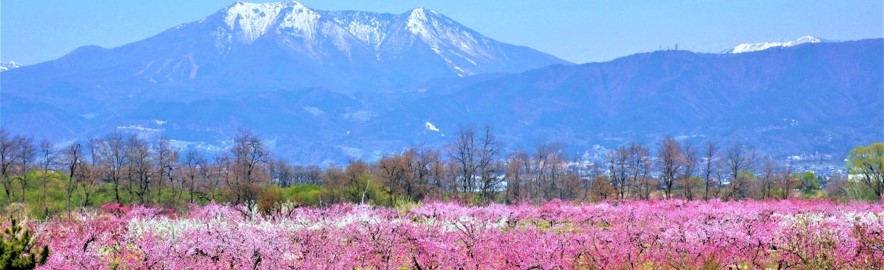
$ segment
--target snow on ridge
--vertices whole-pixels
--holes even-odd
[[[474,51],[480,44],[469,31],[465,31],[454,22],[433,10],[419,7],[400,15],[381,13],[354,11],[331,11],[313,10],[298,2],[290,1],[277,3],[259,3],[237,2],[223,11],[224,22],[237,38],[246,43],[250,43],[271,31],[276,31],[305,39],[309,42],[321,35],[338,35],[341,29],[350,36],[371,48],[378,49],[392,31],[397,29],[390,29],[400,21],[405,30],[440,52],[442,47],[450,47],[459,49],[472,56],[480,56],[486,53]]]
[[[318,28],[319,20],[322,17],[321,14],[304,6],[296,2],[292,2],[296,4],[291,6],[288,10],[279,26],[281,29],[294,30],[293,32],[299,36],[312,40]]]
[[[432,123],[428,121],[425,124],[425,128],[430,131],[439,132],[441,131]]]
[[[428,20],[423,8],[414,8],[409,14],[406,28],[413,34],[417,36],[426,37],[430,37],[430,32],[426,24]]]
[[[471,69],[479,66],[474,59],[492,59],[494,54],[489,51],[489,43],[487,39],[475,36],[471,31],[435,11],[423,8],[415,8],[402,16],[406,16],[406,29],[416,37],[431,47],[434,52],[445,60],[451,69],[461,77],[474,74]]]
[[[23,66],[13,61],[9,61],[1,64],[0,65],[0,72],[6,71],[19,68]]]
[[[823,40],[816,37],[810,36],[804,36],[795,40],[784,42],[768,42],[748,44],[749,43],[740,44],[736,46],[732,49],[724,52],[727,53],[736,54],[741,53],[761,51],[766,50],[771,48],[782,47],[790,47],[810,43],[819,43]]]
[[[392,28],[397,22],[397,15],[386,13],[379,13],[360,11],[319,11],[326,17],[331,19],[323,22],[334,28],[340,28],[342,33],[349,37],[350,39],[354,39],[366,47],[377,51],[381,50],[381,46],[391,33]]]
[[[226,14],[224,21],[229,28],[233,30],[239,28],[240,38],[247,43],[251,43],[259,37],[264,35],[271,26],[276,20],[285,3],[276,3],[260,4],[252,3],[238,2],[226,9]]]
[[[249,44],[269,33],[291,37],[301,41],[308,51],[320,57],[324,42],[330,42],[338,50],[348,55],[354,46],[363,46],[375,51],[379,56],[381,51],[392,53],[409,48],[417,41],[425,44],[448,64],[451,71],[461,76],[474,74],[475,69],[489,60],[494,61],[495,43],[431,9],[419,7],[401,14],[395,14],[355,11],[333,11],[313,10],[295,1],[276,3],[254,3],[238,2],[223,10],[221,16],[226,27],[213,34],[216,38],[216,46],[219,51],[229,50],[232,41]]]

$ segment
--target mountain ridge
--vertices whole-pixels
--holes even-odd
[[[721,55],[678,51],[663,51],[636,54],[607,62],[567,66],[552,66],[471,83],[446,92],[443,96],[429,97],[398,109],[388,115],[397,116],[410,112],[408,117],[382,117],[367,125],[361,135],[368,136],[378,130],[394,130],[378,136],[378,141],[387,141],[419,133],[425,120],[444,132],[455,131],[459,125],[474,123],[494,123],[515,149],[531,148],[537,142],[553,141],[569,145],[575,150],[591,148],[595,143],[610,147],[634,142],[652,142],[665,136],[697,138],[722,142],[742,141],[774,155],[815,151],[841,156],[855,146],[880,139],[884,126],[884,84],[880,75],[884,72],[882,57],[882,39],[837,43],[826,43],[746,54]],[[400,128],[390,123],[410,123]],[[443,143],[445,139],[436,137],[436,144]]]
[[[797,46],[804,44],[810,44],[824,42],[832,42],[830,41],[809,35],[800,37],[794,40],[783,42],[772,42],[750,43],[745,43],[739,44],[733,48],[724,51],[723,54],[733,54],[753,52],[761,51],[770,49],[775,48],[779,48]]]

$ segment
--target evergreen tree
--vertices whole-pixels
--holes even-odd
[[[34,269],[37,265],[41,265],[45,263],[49,256],[49,251],[48,246],[38,247],[30,231],[24,228],[13,218],[10,227],[3,230],[2,243],[0,243],[0,269]]]

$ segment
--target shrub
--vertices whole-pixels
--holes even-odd
[[[49,248],[45,245],[39,249],[29,230],[22,227],[15,218],[11,218],[11,227],[6,228],[3,232],[3,238],[0,244],[0,269],[32,269],[39,265],[44,264],[49,256]]]

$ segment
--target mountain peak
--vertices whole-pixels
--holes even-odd
[[[414,9],[409,12],[407,23],[407,29],[413,34],[420,36],[425,35],[429,35],[429,30],[426,24],[428,20],[427,15],[423,7],[419,7]]]
[[[287,0],[287,1],[264,3],[258,3],[239,1],[236,2],[227,7],[225,10],[236,9],[246,7],[251,8],[272,7],[276,6],[291,7],[302,7],[306,8],[306,6],[299,2],[294,0]]]
[[[250,43],[262,36],[275,27],[280,26],[283,28],[291,28],[301,32],[310,30],[320,16],[317,12],[296,1],[287,1],[289,2],[263,3],[237,2],[224,10],[224,22],[230,29],[238,33],[239,39],[246,43]]]
[[[734,54],[767,50],[767,49],[781,47],[790,47],[810,43],[817,43],[824,42],[824,40],[810,35],[806,36],[800,37],[794,40],[783,42],[775,42],[749,43],[740,44],[731,49],[725,51],[722,53],[729,54]]]
[[[439,13],[434,10],[425,8],[426,7],[417,7],[413,9],[408,13],[412,16],[421,16],[426,17],[427,15],[427,13],[433,14],[437,14]]]

